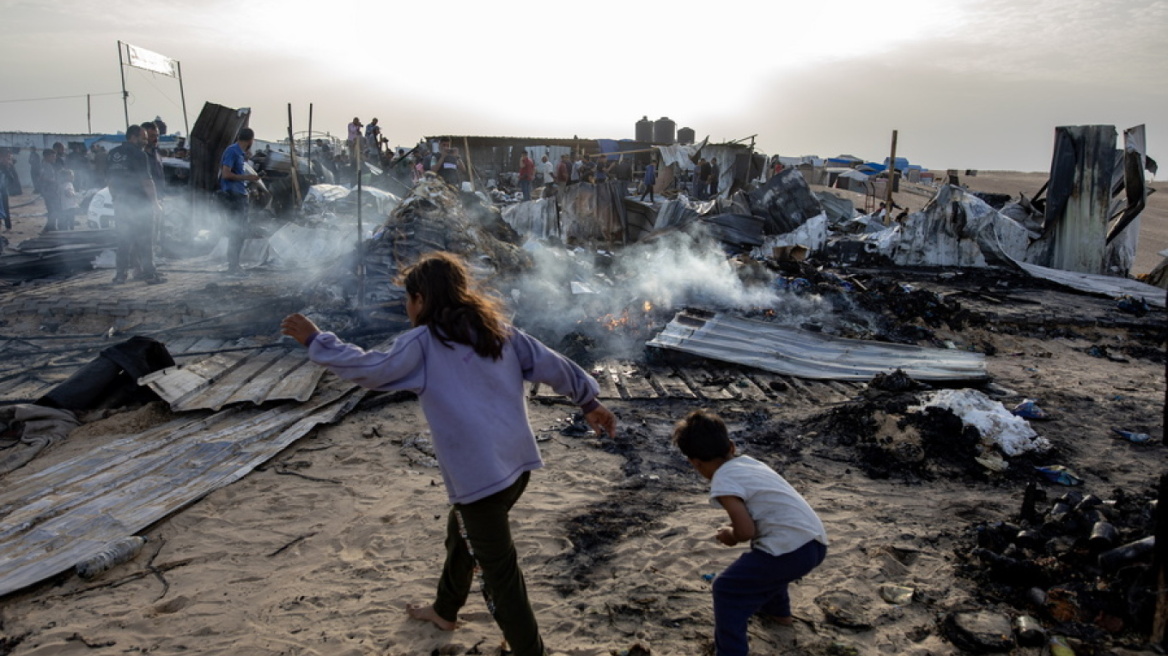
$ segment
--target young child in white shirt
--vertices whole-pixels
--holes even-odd
[[[691,413],[674,427],[673,440],[699,474],[711,482],[710,497],[712,505],[726,509],[731,525],[717,530],[716,539],[729,547],[750,541],[751,548],[713,580],[716,656],[743,656],[747,654],[747,623],[755,613],[770,616],[783,625],[792,623],[788,585],[806,575],[823,561],[826,555],[827,537],[820,519],[801,495],[781,476],[767,465],[749,456],[735,456],[736,449],[721,418],[711,412],[700,410]]]

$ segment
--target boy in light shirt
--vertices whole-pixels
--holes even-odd
[[[827,537],[821,521],[801,495],[781,476],[768,466],[748,456],[735,456],[735,447],[722,420],[714,413],[699,409],[691,413],[674,428],[673,441],[699,474],[711,482],[710,503],[727,511],[731,525],[718,529],[716,539],[729,547],[750,541],[751,548],[714,579],[713,584],[716,656],[743,656],[747,654],[747,625],[751,616],[757,613],[771,617],[782,624],[792,624],[788,584],[804,576],[821,563],[826,555]]]

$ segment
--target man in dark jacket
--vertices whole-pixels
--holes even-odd
[[[113,280],[114,285],[124,283],[130,266],[137,263],[142,277],[148,284],[157,284],[166,281],[156,270],[153,263],[153,223],[160,209],[147,157],[143,150],[145,135],[140,125],[132,125],[126,130],[126,142],[109,152],[108,160],[109,189],[114,205],[118,247],[116,258],[116,274]]]

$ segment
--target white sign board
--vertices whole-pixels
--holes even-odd
[[[176,61],[158,53],[128,44],[126,44],[129,65],[135,67],[176,78],[178,74]]]

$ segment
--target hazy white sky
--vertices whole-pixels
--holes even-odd
[[[87,131],[86,99],[23,100],[92,94],[94,131],[124,130],[116,41],[121,40],[181,60],[191,124],[205,101],[254,109],[252,124],[263,139],[286,137],[287,103],[293,103],[295,129],[307,129],[308,103],[314,103],[314,128],[341,134],[351,117],[378,117],[392,143],[406,145],[429,133],[631,138],[638,118],[667,116],[718,142],[758,134],[758,146],[769,154],[830,156],[846,152],[872,160],[886,157],[892,129],[899,129],[898,154],[929,167],[1044,170],[1049,166],[1054,126],[1105,122],[1121,129],[1145,122],[1151,156],[1168,159],[1168,0],[837,0],[815,3],[772,0],[532,2],[336,0],[308,5],[272,0],[110,0],[0,0],[0,131]],[[178,86],[173,79],[126,67],[131,122],[162,116],[174,130],[183,131]]]

